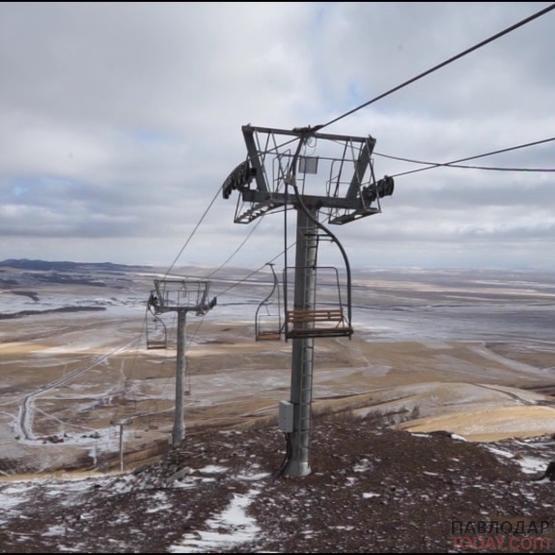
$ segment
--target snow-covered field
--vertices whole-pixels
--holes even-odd
[[[317,341],[314,392],[316,410],[354,410],[359,414],[392,414],[392,423],[414,420],[416,425],[445,426],[456,421],[453,430],[471,436],[472,417],[479,410],[479,430],[496,432],[492,439],[516,433],[524,436],[550,430],[550,395],[533,389],[555,383],[555,344],[551,330],[555,329],[555,279],[551,276],[485,274],[367,271],[355,276],[354,298],[355,336],[354,341],[326,340]],[[13,473],[18,461],[26,461],[20,468],[28,471],[63,466],[65,461],[87,466],[116,463],[120,420],[125,422],[124,441],[126,452],[140,451],[158,441],[166,442],[172,424],[175,322],[171,315],[166,317],[170,341],[168,350],[147,351],[142,338],[144,307],[155,271],[120,269],[116,272],[86,268],[77,272],[5,270],[1,279],[19,282],[0,290],[0,313],[13,314],[26,310],[44,311],[57,308],[96,306],[105,309],[99,312],[47,313],[0,321],[0,440],[5,458],[1,471]],[[290,344],[253,342],[253,315],[258,302],[268,290],[268,276],[262,275],[220,297],[217,307],[204,319],[191,316],[188,322],[189,395],[186,399],[187,427],[224,426],[275,416],[277,401],[288,397]],[[542,411],[540,416],[519,417],[519,427],[499,424],[498,416],[512,410]],[[323,301],[334,304],[333,288],[322,288]],[[230,282],[215,282],[213,293],[226,289]]]

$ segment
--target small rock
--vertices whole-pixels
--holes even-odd
[[[553,462],[550,462],[545,472],[544,477],[548,479],[553,482],[554,480],[555,482],[555,461],[551,461]]]

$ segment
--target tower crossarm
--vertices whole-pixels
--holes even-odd
[[[378,190],[374,174],[372,156],[376,140],[371,136],[344,135],[318,132],[318,127],[307,127],[287,129],[249,125],[241,127],[247,151],[247,158],[232,171],[223,183],[222,190],[223,197],[228,199],[234,190],[239,193],[235,215],[235,223],[249,223],[265,214],[280,211],[289,207],[299,209],[298,202],[288,189],[288,182],[293,178],[298,185],[304,204],[322,210],[329,223],[339,225],[381,212],[380,199],[384,194]]]

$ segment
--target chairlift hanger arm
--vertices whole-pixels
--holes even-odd
[[[272,281],[273,285],[271,290],[267,296],[264,299],[259,307],[263,305],[269,301],[272,297],[278,286],[278,281],[276,273],[274,269],[274,264],[272,263],[266,263],[266,265],[270,266],[270,268],[272,272]]]
[[[281,306],[279,294],[279,284],[273,263],[270,262],[265,264],[271,267],[273,278],[273,285],[271,290],[267,296],[261,301],[256,310],[255,315],[255,337],[256,341],[263,340],[281,340],[282,331],[281,316]],[[263,307],[267,307],[272,304],[272,299],[275,294],[277,290],[277,324],[272,325],[271,329],[262,329],[261,322],[260,312]]]
[[[146,316],[145,329],[146,348],[149,350],[160,349],[167,349],[167,328],[165,323],[162,318],[159,317],[157,313],[152,311],[149,306],[149,308]],[[162,333],[154,333],[154,331],[151,327],[152,325],[161,327]],[[150,312],[151,318],[149,322],[148,315]]]

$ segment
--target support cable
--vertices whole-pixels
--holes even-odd
[[[423,168],[418,168],[397,173],[392,175],[393,178],[420,172],[425,171],[439,167],[458,167],[453,164],[477,159],[526,148],[555,141],[555,137],[553,137],[544,139],[501,149],[463,158],[444,163],[432,163],[428,166]],[[424,163],[419,161],[413,161],[416,163]],[[542,170],[545,171],[555,171],[553,170]],[[404,161],[409,161],[408,159]]]
[[[175,266],[175,265],[194,236],[210,210],[217,199],[224,185],[218,186],[218,188],[214,196],[203,213],[195,226],[180,249],[177,255],[172,262],[169,267],[166,271],[163,279],[166,279],[169,274]]]
[[[264,218],[263,214],[257,221],[254,226],[252,226],[249,232],[243,240],[239,245],[225,261],[218,267],[207,275],[204,279],[209,279],[224,268],[239,252],[245,245],[249,240],[256,230]]]
[[[555,168],[534,168],[512,167],[479,166],[473,165],[466,165],[450,163],[440,163],[407,158],[381,153],[374,151],[373,154],[380,157],[388,159],[411,163],[430,166],[432,167],[439,166],[462,169],[484,170],[495,171],[518,172],[529,172],[548,173],[555,172]]]
[[[250,272],[245,276],[232,284],[232,285],[218,293],[217,292],[217,296],[221,296],[227,293],[232,290],[236,287],[245,282],[251,277],[263,270],[267,263],[266,261],[265,263]],[[284,255],[285,251],[288,251],[296,245],[296,242],[294,242],[271,259],[267,262],[273,262],[283,255]]]
[[[317,126],[314,130],[320,130],[331,125],[352,114],[376,102],[440,69],[465,56],[508,34],[513,31],[550,12],[555,8],[555,3],[554,3],[525,18],[480,42],[453,56],[442,62],[396,86],[360,105],[340,115],[321,125]]]

